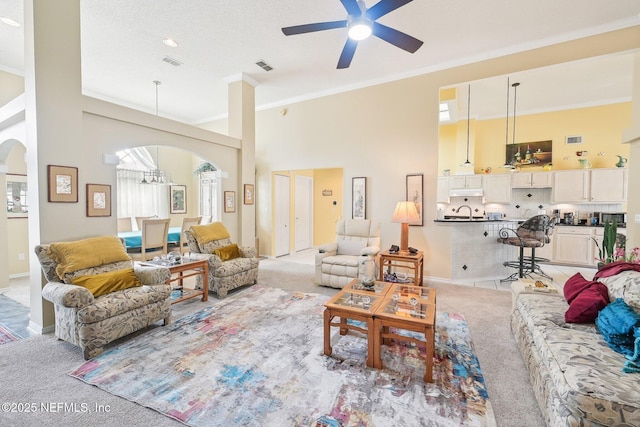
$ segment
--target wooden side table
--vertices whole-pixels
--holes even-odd
[[[172,293],[175,290],[180,290],[180,295],[176,297],[172,295],[171,300],[172,305],[182,301],[200,296],[203,302],[208,301],[208,261],[204,260],[190,260],[185,258],[181,263],[169,265],[164,265],[161,263],[157,263],[150,261],[140,262],[141,265],[164,266],[170,270],[171,275],[167,282],[172,288]],[[183,280],[189,277],[197,276],[202,274],[203,280],[203,289],[188,289],[183,286]],[[172,283],[177,281],[177,286]]]
[[[383,281],[385,268],[391,270],[391,267],[396,267],[413,268],[414,272],[414,284],[417,286],[423,286],[423,264],[424,262],[423,251],[419,251],[415,254],[407,253],[408,254],[400,253],[391,253],[387,250],[380,253],[380,274],[379,279]]]

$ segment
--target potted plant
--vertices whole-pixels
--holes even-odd
[[[595,243],[599,253],[598,262],[598,270],[604,265],[614,261],[616,258],[615,250],[617,235],[617,221],[611,222],[607,221],[605,222],[602,242],[601,246],[596,239],[592,237],[592,239]]]

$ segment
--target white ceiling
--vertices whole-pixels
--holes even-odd
[[[159,80],[159,115],[194,124],[224,116],[227,111],[227,78],[243,73],[256,81],[256,106],[260,109],[423,73],[558,42],[640,24],[640,0],[541,0],[524,2],[509,0],[416,0],[382,17],[377,21],[425,41],[424,45],[413,55],[374,37],[360,42],[350,68],[338,71],[335,66],[346,39],[346,29],[337,29],[286,37],[280,27],[345,19],[347,14],[339,0],[182,0],[80,0],[82,23],[82,59],[83,93],[155,114],[155,80]],[[629,99],[631,75],[630,58],[624,55],[613,55],[603,59],[584,61],[577,67],[563,66],[553,76],[540,72],[537,79],[524,74],[508,76],[522,83],[518,90],[518,111],[552,108],[564,104],[599,103],[602,97]],[[505,115],[506,77],[472,85],[472,116]],[[23,27],[14,28],[0,22],[0,69],[23,75]],[[0,4],[0,15],[23,22],[22,0],[3,0]],[[254,64],[263,59],[275,69],[268,73]],[[168,36],[180,45],[171,49],[160,42]],[[184,64],[178,68],[163,61],[168,55]],[[544,104],[534,104],[533,99],[541,101],[545,92],[549,92]],[[489,92],[489,101],[484,102],[483,92]],[[600,94],[590,92],[597,87],[603,88]],[[370,8],[377,0],[366,0]]]

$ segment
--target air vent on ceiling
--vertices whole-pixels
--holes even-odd
[[[272,67],[263,60],[260,60],[256,62],[256,66],[257,65],[267,72],[273,70],[273,67]]]
[[[179,66],[183,64],[179,61],[175,59],[168,56],[165,56],[162,60],[165,62],[174,66]]]
[[[581,144],[583,141],[583,137],[581,136],[567,136],[566,139],[566,144]]]

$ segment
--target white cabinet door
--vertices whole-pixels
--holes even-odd
[[[466,188],[470,188],[475,189],[482,188],[483,176],[481,175],[469,175],[465,177],[466,179]]]
[[[438,177],[437,188],[437,203],[449,203],[449,177]]]
[[[552,201],[556,203],[584,203],[589,202],[589,170],[569,170],[567,171],[556,171],[553,176],[553,192]]]
[[[528,188],[531,186],[531,182],[532,174],[530,173],[519,173],[517,172],[512,174],[512,187],[515,188]]]
[[[477,189],[482,188],[482,175],[459,175],[449,177],[449,189]]]
[[[588,227],[559,226],[555,228],[554,239],[555,244],[554,257],[554,261],[580,265],[590,266],[594,264],[593,241],[591,240],[594,230]]]
[[[488,175],[484,177],[483,181],[484,199],[485,203],[509,204],[511,201],[511,176],[508,174],[499,174],[495,175]]]
[[[592,202],[605,203],[618,202],[622,203],[626,201],[626,195],[627,169],[618,168],[616,169],[595,169],[591,170],[590,181],[590,199]]]
[[[548,188],[553,186],[553,172],[531,172],[531,186],[537,188]]]

